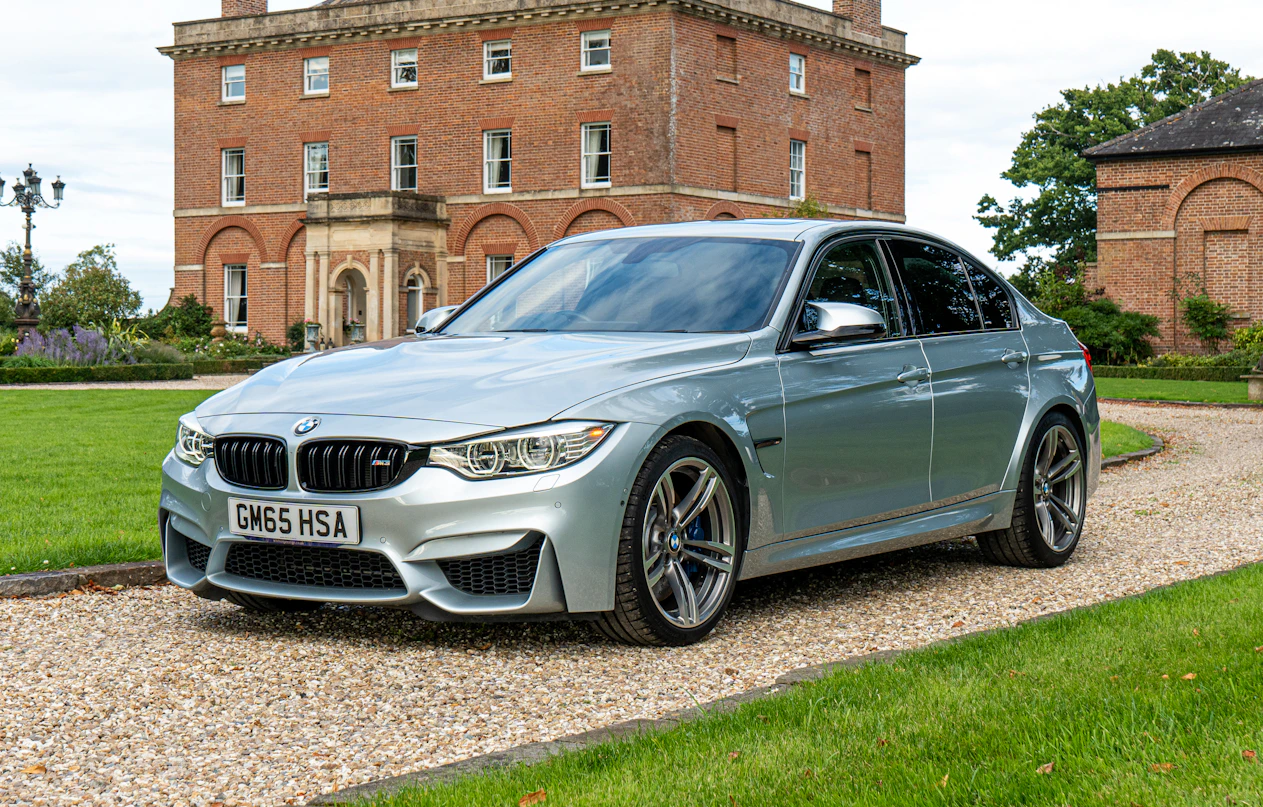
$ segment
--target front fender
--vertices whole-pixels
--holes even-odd
[[[636,466],[627,469],[626,486],[628,491],[648,455],[665,436],[692,423],[704,423],[717,429],[730,443],[741,460],[741,473],[748,487],[747,511],[750,517],[749,549],[773,542],[778,531],[783,457],[780,444],[756,451],[755,441],[784,439],[783,401],[777,365],[773,359],[749,358],[741,363],[645,383],[585,402],[558,415],[558,419],[602,420],[651,424],[655,427],[652,438],[643,446]]]

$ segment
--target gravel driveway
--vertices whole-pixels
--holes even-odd
[[[878,649],[913,647],[954,634],[1002,625],[1263,559],[1263,519],[1258,506],[1263,485],[1263,412],[1108,405],[1105,415],[1164,436],[1167,453],[1105,474],[1080,550],[1068,566],[1047,572],[984,566],[975,547],[959,542],[758,581],[740,587],[730,615],[711,640],[690,649],[633,649],[606,643],[582,625],[437,626],[398,612],[328,608],[314,615],[261,617],[202,600],[173,587],[0,603],[0,804],[264,805],[301,803],[320,793],[530,741],[552,738],[635,717],[650,717],[762,685],[791,669]]]
[[[108,382],[43,383],[39,384],[20,384],[0,386],[0,390],[26,389],[45,390],[223,390],[249,378],[249,374],[221,374],[219,375],[199,375],[189,379],[157,381]]]

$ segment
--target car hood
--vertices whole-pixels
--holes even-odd
[[[610,391],[659,378],[737,362],[745,356],[751,342],[746,334],[628,334],[548,333],[416,338],[410,336],[292,359],[264,369],[246,381],[207,400],[196,410],[199,417],[235,414],[289,413],[306,415],[336,414],[426,419],[505,428],[545,421],[584,401]]]

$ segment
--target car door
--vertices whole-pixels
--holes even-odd
[[[932,375],[934,411],[934,433],[930,480],[933,501],[940,506],[999,491],[1015,448],[1029,398],[1028,352],[1007,293],[995,278],[972,262],[966,264],[956,253],[941,246],[916,240],[891,239],[885,244],[906,294]]]
[[[785,349],[779,356],[785,418],[783,497],[786,539],[817,534],[924,508],[931,501],[928,481],[932,432],[932,404],[927,365],[918,340],[908,334],[877,241],[869,239],[834,242],[820,248],[787,337],[816,328],[806,302],[837,302],[858,304],[878,311],[887,323],[888,335],[874,340],[821,345],[802,350]]]

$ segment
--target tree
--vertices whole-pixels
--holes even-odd
[[[7,292],[10,298],[16,299],[18,295],[18,289],[23,273],[23,246],[16,242],[11,242],[0,251],[0,290]],[[37,256],[34,256],[32,267],[32,277],[38,294],[42,290],[47,288],[55,279],[55,274],[44,269]]]
[[[1084,150],[1133,131],[1253,80],[1224,62],[1213,59],[1209,53],[1157,51],[1137,76],[1100,87],[1063,90],[1062,102],[1036,113],[1034,127],[1027,131],[1013,154],[1011,167],[1000,175],[1018,188],[1035,188],[1033,198],[1014,198],[1006,207],[989,194],[980,199],[976,220],[993,232],[992,254],[1000,260],[1023,259],[1022,276],[1016,280],[1024,292],[1032,288],[1036,274],[1049,267],[1067,268],[1096,260],[1096,177],[1094,165],[1081,155]]]
[[[42,325],[52,328],[67,328],[74,325],[107,324],[114,320],[134,317],[140,308],[142,299],[118,269],[113,245],[99,245],[79,254],[78,258],[66,268],[64,276],[41,296]]]
[[[202,305],[194,294],[188,294],[175,305],[169,305],[156,313],[151,312],[148,316],[137,322],[138,329],[151,338],[160,339],[167,339],[209,336],[214,322],[213,311],[209,306]]]
[[[13,299],[4,291],[0,291],[0,328],[6,328],[12,326],[15,315]]]

